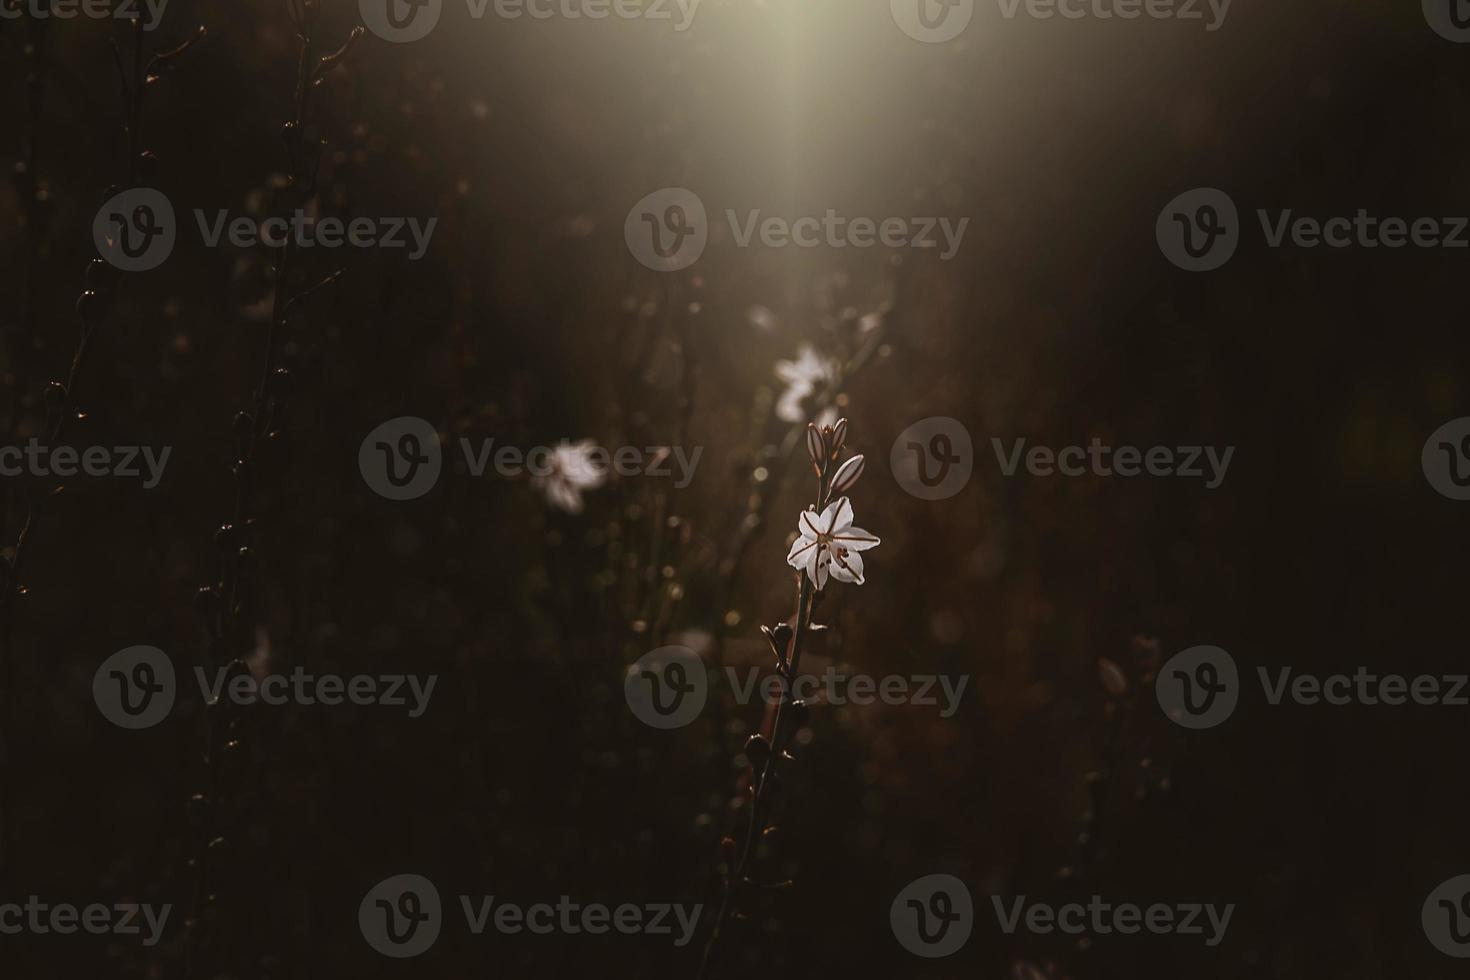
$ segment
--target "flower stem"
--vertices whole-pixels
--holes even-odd
[[[747,870],[757,842],[763,834],[768,824],[769,795],[776,764],[785,748],[785,733],[782,726],[787,705],[792,701],[791,684],[783,685],[780,698],[773,707],[768,707],[763,733],[771,747],[758,774],[753,768],[749,819],[738,862],[733,868],[727,868],[720,907],[710,936],[705,946],[697,979],[705,980],[714,961],[714,952],[730,918],[736,888],[745,883]],[[796,676],[805,637],[809,631],[815,595],[810,577],[802,572],[799,577],[796,615],[787,653],[787,681]]]

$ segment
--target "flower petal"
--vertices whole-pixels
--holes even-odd
[[[821,547],[816,550],[816,557],[812,565],[815,569],[814,582],[818,591],[823,590],[828,581],[831,565],[831,552],[825,547]]]
[[[575,515],[580,514],[583,509],[583,498],[578,489],[564,480],[553,477],[544,483],[544,490],[549,503],[567,513]]]
[[[811,388],[803,384],[796,384],[786,389],[781,396],[776,409],[777,416],[783,421],[790,423],[800,422],[804,416],[802,405],[803,401],[811,394]]]
[[[831,504],[824,510],[818,523],[826,534],[833,534],[842,533],[851,526],[854,518],[853,511],[848,498],[844,496]]]
[[[806,444],[809,455],[820,476],[823,464],[825,462],[826,450],[823,435],[816,425],[808,422],[806,433]]]
[[[834,541],[840,546],[852,552],[858,552],[871,549],[881,543],[878,537],[859,527],[849,526],[839,534],[834,535]]]
[[[803,535],[797,537],[793,543],[787,557],[788,564],[794,568],[800,569],[804,567],[809,559],[806,553],[807,549],[815,547],[817,543],[814,539]]]
[[[795,385],[804,381],[804,374],[799,369],[797,364],[792,361],[781,360],[775,363],[774,372],[777,378],[789,385]]]
[[[839,581],[859,585],[864,583],[864,570],[863,561],[860,555],[854,552],[849,552],[844,555],[840,554],[834,554],[831,568],[831,575]]]
[[[818,568],[822,554],[825,552],[825,548],[817,547],[806,553],[805,566],[805,571],[812,584],[819,589],[821,587],[818,583]]]

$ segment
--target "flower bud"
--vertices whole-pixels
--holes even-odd
[[[840,466],[832,481],[831,491],[834,496],[844,494],[856,484],[864,471],[865,463],[864,456],[859,454],[850,458]]]
[[[806,444],[810,458],[818,474],[821,474],[826,453],[822,436],[815,424],[808,423],[806,434]]]
[[[1127,693],[1129,684],[1126,675],[1117,663],[1107,658],[1100,658],[1098,662],[1099,676],[1104,687],[1111,696],[1120,697]]]
[[[832,434],[830,446],[830,451],[834,459],[845,444],[848,430],[848,421],[845,417],[839,419],[832,427]]]
[[[757,769],[763,768],[770,756],[770,746],[764,736],[759,734],[753,734],[747,740],[744,747],[744,752],[752,768]]]

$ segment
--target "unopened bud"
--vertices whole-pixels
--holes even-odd
[[[859,454],[852,457],[842,464],[833,478],[831,489],[832,495],[839,495],[844,494],[858,482],[864,470],[865,463],[863,455]]]

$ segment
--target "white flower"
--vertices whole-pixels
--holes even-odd
[[[550,452],[546,471],[533,477],[532,484],[544,493],[549,503],[571,514],[580,514],[583,508],[582,491],[600,487],[606,481],[606,471],[598,465],[594,458],[598,448],[592,440],[584,439],[574,444],[564,440]]]
[[[801,405],[816,389],[819,385],[824,386],[834,381],[838,365],[836,360],[820,356],[810,344],[803,344],[799,349],[796,361],[778,361],[775,366],[775,375],[787,385],[778,402],[776,415],[785,422],[799,422],[806,418]]]
[[[788,553],[788,564],[799,570],[804,569],[817,589],[822,591],[830,575],[843,583],[863,584],[863,562],[859,552],[878,546],[880,539],[863,529],[853,526],[853,511],[847,497],[843,497],[831,504],[819,515],[809,509],[799,516],[799,535]]]
[[[748,310],[747,317],[750,324],[759,331],[766,333],[772,332],[778,325],[778,319],[773,311],[763,305],[755,305]]]

